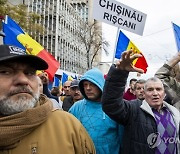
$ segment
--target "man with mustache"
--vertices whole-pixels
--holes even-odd
[[[54,110],[51,101],[44,95],[40,93],[38,82],[38,77],[36,74],[36,70],[45,70],[48,68],[48,64],[42,59],[38,57],[31,55],[26,55],[25,51],[18,47],[10,45],[0,45],[0,80],[1,84],[0,93],[0,153],[23,154],[31,153],[34,154],[66,154],[95,153],[94,145],[88,134],[78,120],[68,113],[58,109]]]
[[[73,80],[70,85],[70,96],[66,96],[64,99],[62,107],[64,111],[68,111],[71,106],[76,102],[82,99],[83,99],[83,97],[78,86],[79,82],[78,80]]]

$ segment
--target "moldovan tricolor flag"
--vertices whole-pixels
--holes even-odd
[[[121,30],[119,33],[119,35],[118,40],[116,48],[115,58],[120,59],[122,52],[124,52],[124,51],[132,49],[134,53],[137,53],[142,55],[142,57],[138,58],[133,61],[133,65],[138,68],[140,68],[144,70],[144,73],[146,73],[148,65],[144,56],[140,51],[130,40]]]
[[[67,74],[63,72],[61,79],[60,88],[62,91],[62,88],[65,82],[68,81],[73,81],[74,79],[72,76]]]
[[[172,22],[174,33],[174,34],[176,42],[178,52],[180,52],[180,27],[177,25],[173,23]]]
[[[6,35],[3,39],[4,44],[8,44],[15,45],[24,49],[25,49],[28,54],[36,55],[37,56],[43,59],[47,62],[49,66],[47,70],[44,70],[48,73],[49,77],[49,80],[52,81],[55,74],[60,65],[58,61],[49,53],[37,42],[33,39],[26,33],[25,33],[19,25],[13,20],[9,17],[7,15],[5,21],[3,24],[3,31]]]

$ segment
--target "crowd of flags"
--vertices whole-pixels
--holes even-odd
[[[55,76],[54,75],[54,79],[53,82],[50,83],[49,88],[50,89],[53,87],[60,87],[58,88],[62,90],[62,88],[65,82],[70,80],[70,81],[79,79],[78,78],[75,74],[74,76],[70,75],[69,75],[66,73],[64,71],[61,77],[61,80],[59,77]]]
[[[62,88],[63,84],[68,80],[72,80],[77,78],[76,77],[74,78],[71,76],[63,72],[62,77],[61,75],[61,80],[55,76],[56,71],[57,71],[60,66],[60,63],[46,50],[39,43],[33,39],[12,19],[8,16],[6,16],[4,21],[3,24],[3,32],[5,33],[5,37],[3,38],[3,42],[4,44],[8,44],[15,45],[24,49],[25,49],[28,54],[30,54],[38,56],[45,60],[48,63],[49,67],[46,71],[48,73],[50,82],[53,82],[53,86],[56,86]],[[138,58],[133,61],[133,65],[144,70],[144,73],[146,73],[148,65],[146,60],[143,54],[127,36],[121,31],[119,33],[119,38],[118,36],[115,54],[115,58],[120,59],[121,57],[122,52],[132,49],[134,53],[138,53],[142,55],[142,57]],[[176,42],[178,53],[180,50],[180,27],[172,22],[172,25]]]

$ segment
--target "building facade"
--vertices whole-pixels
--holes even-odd
[[[40,15],[41,17],[39,22],[45,27],[45,31],[44,35],[40,35],[35,39],[57,59],[60,63],[60,69],[79,74],[83,74],[88,68],[87,47],[83,40],[82,35],[88,35],[84,38],[88,39],[90,36],[88,32],[89,30],[89,25],[94,22],[90,16],[92,10],[91,7],[92,0],[89,1],[85,0],[9,0],[13,5],[22,4],[26,4],[29,12],[34,12]],[[89,53],[90,56],[93,55],[92,47]],[[100,58],[96,58],[95,57],[95,61],[100,61]],[[100,57],[100,55],[95,56]]]

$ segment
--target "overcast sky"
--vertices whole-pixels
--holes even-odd
[[[174,34],[171,21],[180,26],[180,0],[149,0],[151,1],[143,0],[118,0],[119,2],[124,4],[137,10],[147,14],[147,16],[143,36],[138,35],[127,31],[122,29],[125,34],[139,49],[144,55],[146,59],[149,66],[146,74],[142,74],[140,78],[148,78],[154,75],[157,69],[162,66],[164,62],[177,53],[177,50],[175,42]],[[104,55],[101,61],[111,62],[113,58],[114,49],[116,44],[117,28],[113,26],[103,23],[103,34],[106,40],[110,43],[109,52],[110,53],[108,57]],[[131,73],[130,78],[134,76],[137,78],[135,73]]]

